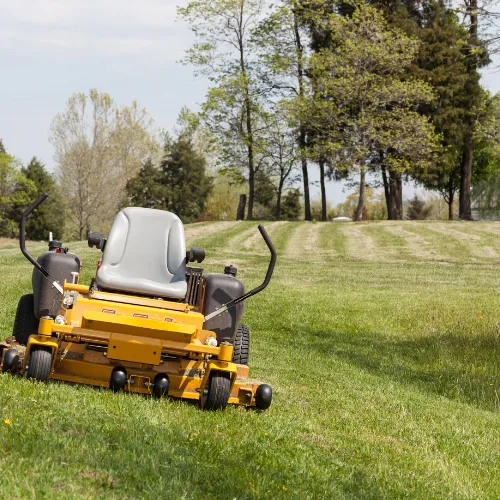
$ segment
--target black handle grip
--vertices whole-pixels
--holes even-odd
[[[25,232],[26,220],[29,215],[42,203],[47,199],[48,195],[45,191],[22,213],[20,227],[20,248],[22,253],[28,260],[31,263],[46,277],[48,277],[49,273],[32,257],[26,249],[25,242]]]
[[[205,322],[221,313],[222,313],[235,306],[235,305],[260,292],[268,285],[272,276],[277,258],[277,254],[273,244],[263,225],[259,225],[258,228],[271,254],[271,259],[269,263],[265,278],[262,284],[252,290],[229,302],[215,311],[205,316]]]
[[[272,276],[277,258],[277,254],[274,246],[270,238],[263,225],[259,224],[258,228],[265,242],[271,253],[271,258],[266,275],[263,283],[258,287],[252,290],[252,295],[259,292],[265,288],[269,283]]]

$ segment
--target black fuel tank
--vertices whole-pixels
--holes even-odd
[[[45,278],[38,269],[34,268],[32,276],[32,286],[34,297],[34,312],[36,317],[49,316],[55,317],[60,308],[61,296],[58,290],[53,287],[50,279]],[[37,260],[42,267],[47,270],[50,276],[58,282],[62,287],[64,280],[72,283],[72,277],[71,272],[80,272],[80,259],[76,255],[69,253],[50,251],[39,256]]]
[[[203,315],[209,314],[230,301],[238,297],[244,293],[244,286],[242,282],[233,276],[225,274],[210,274],[205,277],[205,290],[203,308]],[[244,312],[244,302],[241,302],[228,311],[205,322],[203,328],[215,332],[219,343],[224,341],[232,343]]]

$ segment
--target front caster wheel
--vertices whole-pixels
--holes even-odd
[[[52,363],[52,351],[50,348],[41,346],[33,346],[30,351],[28,362],[27,374],[27,378],[31,378],[40,381],[46,381],[49,379]]]
[[[209,378],[205,388],[204,394],[201,395],[200,400],[200,407],[205,410],[210,410],[212,411],[224,409],[227,405],[230,393],[231,379],[229,372],[213,371],[209,374]]]
[[[4,353],[3,360],[2,371],[4,372],[17,373],[19,366],[19,355],[17,349],[9,349]]]

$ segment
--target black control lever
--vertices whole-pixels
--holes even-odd
[[[45,191],[22,213],[20,227],[20,247],[21,251],[28,261],[41,272],[43,276],[51,281],[53,286],[62,294],[63,290],[60,284],[49,275],[48,271],[35,260],[26,249],[25,240],[25,230],[27,217],[42,203],[47,199],[48,195]]]
[[[271,257],[265,278],[262,284],[250,291],[231,301],[204,317],[205,322],[214,317],[228,310],[244,300],[262,291],[269,283],[273,273],[277,257],[277,254],[273,244],[263,225],[259,225],[258,228],[265,242],[271,253]]]

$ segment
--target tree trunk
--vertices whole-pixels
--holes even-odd
[[[386,204],[387,210],[387,218],[388,220],[392,220],[392,209],[390,196],[390,192],[389,183],[385,166],[382,163],[381,168],[383,181],[385,197]]]
[[[365,178],[364,160],[363,162],[360,162],[360,184],[358,204],[356,209],[355,220],[357,222],[362,220],[364,203]]]
[[[252,106],[249,85],[245,59],[245,49],[242,35],[240,32],[239,40],[240,69],[244,84],[244,103],[246,118],[245,122],[246,128],[245,140],[247,144],[248,158],[248,173],[249,185],[248,208],[247,218],[252,220],[253,216],[254,192],[254,177],[255,173],[254,156],[254,143],[252,117]]]
[[[391,210],[391,214],[392,220],[403,220],[402,188],[402,178],[401,173],[396,170],[389,169],[389,176],[390,174],[389,182],[390,192]]]
[[[325,160],[321,159],[319,162],[320,174],[321,196],[321,220],[326,222],[327,218],[327,205],[326,198],[325,175]]]
[[[311,219],[310,197],[309,188],[307,159],[304,157],[306,145],[306,131],[302,120],[299,125],[299,146],[301,150],[302,158],[301,162],[304,190],[304,217],[306,221],[310,221]],[[299,89],[299,97],[302,102],[305,96],[303,77],[303,48],[301,42],[298,20],[296,11],[293,9],[295,42],[297,59],[297,74]]]
[[[248,200],[247,219],[250,220],[253,218],[253,211],[254,193],[255,195],[254,186],[255,186],[254,177],[255,174],[253,168],[253,147],[252,150],[252,155],[250,155],[250,146],[249,148],[249,193]]]
[[[460,181],[459,204],[459,220],[472,220],[470,196],[473,152],[472,135],[468,132],[464,142],[464,144],[461,164]]]
[[[306,221],[310,221],[312,217],[311,218],[310,198],[308,176],[308,169],[307,160],[304,158],[302,158],[301,163],[302,169],[302,173],[304,189],[304,217]],[[306,144],[305,137],[305,132],[301,131],[299,139],[299,144],[301,148],[304,148]]]
[[[281,209],[281,200],[283,187],[284,181],[282,177],[279,182],[277,194],[277,198],[276,207],[275,217],[276,221],[280,221]]]
[[[460,176],[459,205],[459,220],[472,220],[470,194],[472,170],[473,150],[473,141],[474,119],[472,114],[474,105],[471,101],[466,117],[467,129],[463,149]],[[470,19],[469,32],[469,45],[474,48],[478,46],[478,0],[470,0],[467,10]],[[468,49],[467,57],[468,65],[469,82],[473,88],[477,75],[477,57],[472,49]]]
[[[448,204],[448,218],[449,220],[453,220],[453,204],[455,192],[451,185],[452,184],[450,181],[450,185],[448,195],[448,200],[446,200]]]
[[[239,202],[237,210],[236,219],[237,220],[243,220],[244,218],[246,202],[246,194],[240,194]]]

